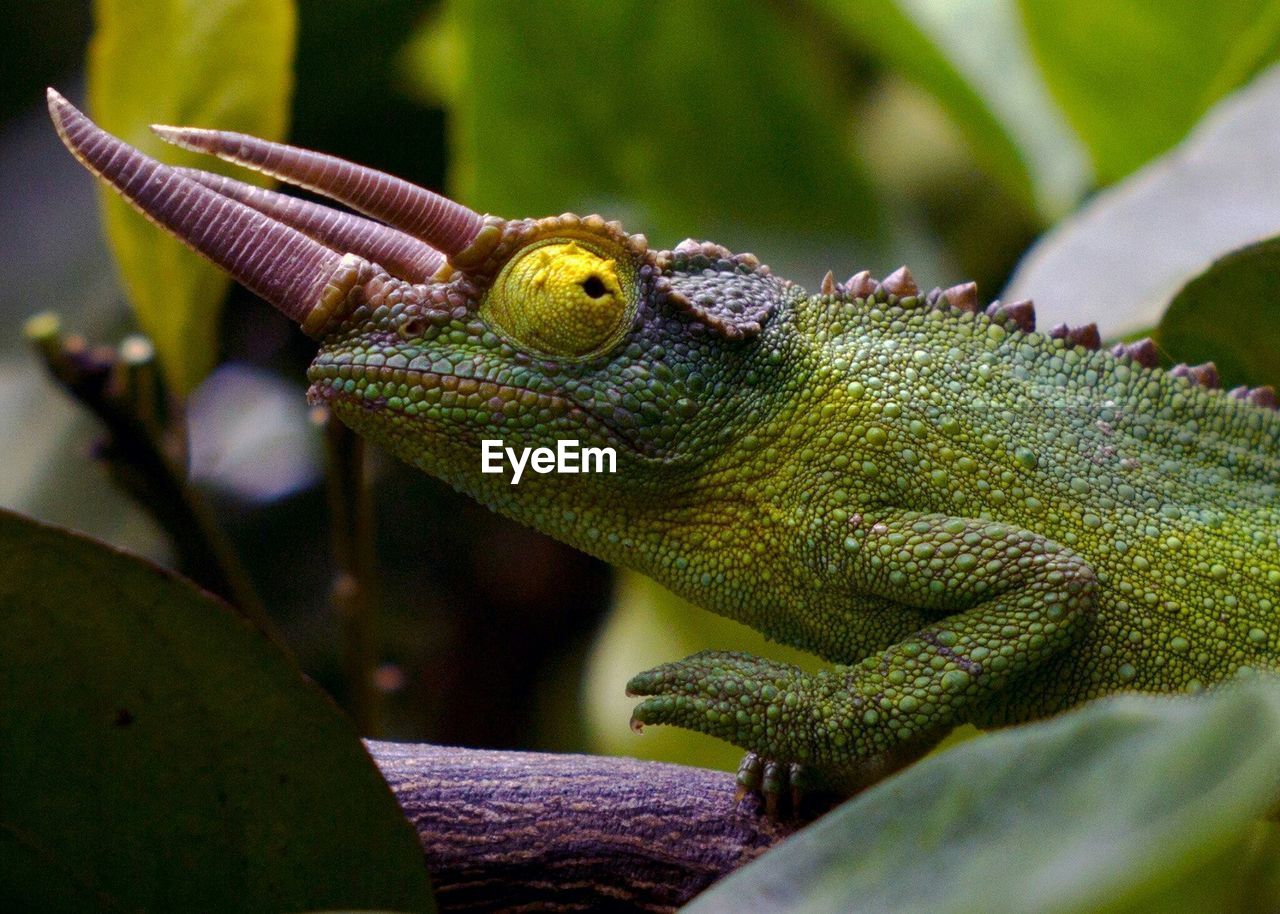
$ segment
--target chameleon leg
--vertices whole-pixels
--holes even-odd
[[[870,606],[886,600],[939,613],[938,621],[854,665],[808,674],[793,666],[738,653],[706,652],[638,674],[628,685],[628,693],[646,697],[634,710],[633,725],[671,723],[719,737],[770,761],[812,768],[826,785],[843,793],[852,793],[921,755],[954,725],[967,719],[1015,676],[1033,669],[1069,644],[1091,615],[1095,582],[1093,570],[1077,555],[1036,533],[1003,524],[931,514],[901,512],[861,526],[850,565],[855,605]]]

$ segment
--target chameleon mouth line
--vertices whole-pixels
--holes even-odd
[[[526,406],[544,405],[551,408],[556,417],[571,416],[604,435],[609,441],[644,459],[657,459],[651,449],[630,438],[609,422],[561,394],[539,392],[525,387],[419,369],[358,366],[350,367],[360,367],[365,382],[441,391],[441,399],[433,402],[424,399],[414,402],[430,408],[481,410],[508,419],[502,407],[525,396],[536,397],[538,402]],[[345,381],[357,379],[325,375],[311,381],[317,396],[325,402],[341,401],[366,408],[383,407],[397,395],[382,394],[371,397],[359,390],[349,391],[342,389]],[[485,430],[500,431],[506,426],[505,420],[486,424]],[[470,404],[456,400],[477,397],[477,402]],[[446,394],[452,395],[454,402],[442,403]],[[504,399],[503,394],[513,395]]]

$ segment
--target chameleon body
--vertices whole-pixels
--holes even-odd
[[[847,793],[918,756],[956,724],[999,725],[1039,717],[1115,691],[1196,692],[1250,669],[1274,669],[1280,656],[1280,417],[1269,389],[1216,391],[1210,367],[1156,368],[1149,342],[1101,352],[1092,328],[1036,333],[1028,302],[978,309],[972,285],[922,295],[906,270],[878,282],[864,272],[838,284],[829,275],[816,295],[772,274],[752,257],[694,241],[662,253],[598,217],[508,221],[469,214],[454,233],[412,221],[433,195],[406,214],[355,192],[353,179],[327,178],[272,143],[205,131],[164,129],[167,138],[320,189],[443,250],[432,275],[396,275],[373,262],[369,240],[324,249],[306,263],[236,262],[200,238],[225,236],[210,214],[238,193],[222,179],[200,179],[222,193],[197,200],[187,186],[151,197],[114,173],[90,124],[63,102],[51,109],[72,151],[150,214],[291,314],[320,341],[309,392],[364,436],[503,513],[611,562],[644,572],[687,599],[831,661],[821,674],[738,653],[706,652],[641,673],[631,680],[636,724],[674,724],[720,737],[748,750],[742,783],[775,791],[795,765]],[[526,475],[519,486],[481,470],[481,440],[495,438],[512,447],[554,446],[562,438],[617,450],[616,475]],[[204,237],[182,222],[174,194],[204,216]],[[279,220],[264,200],[241,191],[238,199]],[[281,292],[276,286],[300,271],[310,283]],[[293,219],[306,238],[336,243]]]

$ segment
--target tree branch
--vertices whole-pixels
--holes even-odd
[[[376,584],[375,531],[372,497],[365,476],[365,441],[330,413],[324,422],[327,459],[327,488],[330,510],[331,540],[335,569],[329,599],[341,624],[344,666],[349,694],[348,709],[360,733],[367,736],[379,736],[381,724],[380,692],[375,686],[374,676],[379,654]]]
[[[724,772],[623,758],[465,749],[368,741],[368,747],[420,837],[442,911],[487,911],[514,908],[544,911],[670,911],[794,831],[797,825],[767,819],[756,796],[735,803],[735,776]]]
[[[173,543],[180,571],[201,586],[227,600],[273,639],[280,642],[240,560],[214,519],[211,510],[186,475],[186,428],[179,404],[165,392],[150,343],[140,337],[129,338],[118,350],[107,347],[90,348],[80,336],[63,337],[57,315],[42,313],[28,320],[26,332],[52,378],[101,422],[106,434],[94,454],[106,467],[113,481],[155,519]]]

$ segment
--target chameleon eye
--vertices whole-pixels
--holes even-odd
[[[521,251],[504,267],[480,307],[480,316],[504,336],[523,349],[560,357],[583,357],[603,351],[620,339],[629,324],[636,296],[634,271],[626,258],[614,258],[584,241],[551,241]]]

